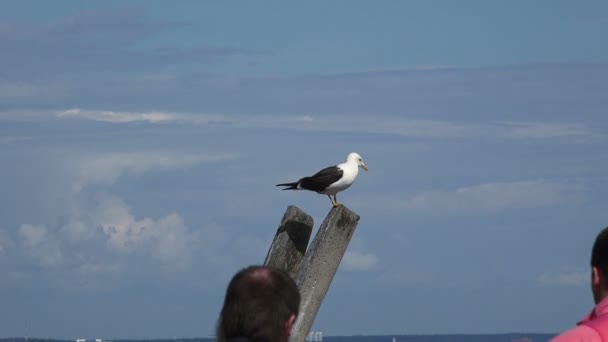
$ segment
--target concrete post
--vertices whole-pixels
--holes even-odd
[[[312,217],[295,206],[291,205],[287,209],[279,226],[276,233],[265,260],[264,265],[275,267],[286,271],[294,278],[301,261],[305,254],[313,227],[313,221]]]
[[[324,220],[301,262],[295,279],[301,293],[302,299],[298,316],[293,328],[290,342],[304,342],[327,292],[344,254],[357,226],[360,216],[341,205],[332,209]]]

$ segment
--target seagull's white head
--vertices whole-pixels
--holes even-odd
[[[363,168],[367,173],[368,169],[368,168],[364,162],[361,157],[358,153],[353,152],[348,155],[346,161],[349,163],[354,163],[359,166]]]

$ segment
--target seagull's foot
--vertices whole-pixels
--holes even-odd
[[[337,208],[337,207],[341,206],[341,204],[337,202],[335,203],[333,203],[333,208]]]

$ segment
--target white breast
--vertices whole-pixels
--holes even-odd
[[[321,193],[330,195],[334,195],[338,192],[342,191],[348,188],[352,185],[356,178],[358,173],[358,165],[353,163],[343,163],[338,165],[339,168],[343,170],[343,174],[342,178],[335,183],[331,185]]]

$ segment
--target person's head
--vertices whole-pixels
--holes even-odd
[[[300,300],[300,294],[296,284],[286,272],[273,268],[262,266],[250,266],[240,271],[233,277],[228,286],[223,307],[220,314],[217,330],[217,341],[224,342],[234,339],[241,338],[256,342],[283,342],[287,341],[299,310]]]
[[[608,227],[605,227],[598,235],[593,246],[591,256],[591,286],[595,302],[597,303],[603,299],[608,295]]]

